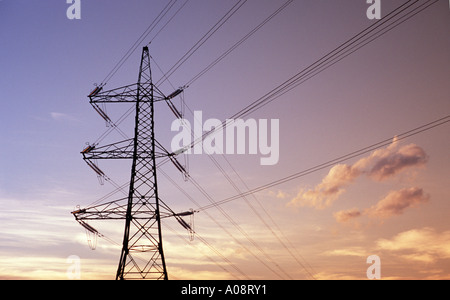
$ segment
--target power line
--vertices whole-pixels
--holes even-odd
[[[149,43],[149,44],[153,42],[154,40],[166,27],[178,14],[181,10],[185,7],[189,0],[185,0],[185,1],[181,6],[172,16],[160,29],[153,37]]]
[[[172,74],[192,56],[204,43],[211,38],[213,34],[217,32],[247,1],[248,0],[238,0],[235,4],[217,23],[210,28],[208,32],[203,35],[188,51],[182,56],[156,84],[161,84],[167,80]]]
[[[244,197],[273,187],[293,180],[330,167],[334,165],[373,151],[381,148],[387,146],[392,143],[393,138],[400,140],[428,131],[432,129],[450,122],[450,115],[447,116],[418,127],[403,133],[369,146],[339,157],[334,159],[299,172],[293,174],[252,189],[234,196],[213,203],[209,205],[198,208],[197,211],[204,211]]]
[[[274,264],[282,272],[290,279],[292,279],[290,275],[280,266],[273,261],[270,257],[258,243],[252,238],[250,236],[237,222],[233,220],[229,214],[224,211],[220,206],[214,206],[215,203],[211,196],[202,188],[194,178],[190,177],[189,179],[200,192],[205,195],[208,200],[212,203],[212,205],[220,211],[222,215],[224,215],[231,224],[235,226],[242,235],[257,249],[265,256],[267,260]],[[213,159],[213,162],[216,166],[222,173],[228,181],[235,189],[235,190],[239,192],[239,189],[224,170],[211,155],[210,157]],[[281,277],[281,276],[270,267],[264,263],[265,266],[269,268],[272,272]],[[253,208],[253,212],[259,217],[261,216]],[[252,208],[247,199],[244,198],[251,208]]]
[[[271,260],[261,247],[257,243],[227,214],[221,209],[217,207],[222,214],[243,234],[246,239],[247,239],[258,249],[270,260]],[[255,214],[263,223],[269,230],[281,243],[288,251],[292,256],[293,254],[287,246],[283,243],[279,237],[270,226],[252,205],[248,200],[244,198],[248,206],[250,207]],[[222,167],[219,163],[213,156],[210,155],[208,156],[223,175],[238,193],[241,193],[241,191]],[[201,207],[186,191],[177,184],[164,172],[160,170],[160,173],[164,175],[174,186],[187,196],[188,199],[192,201],[197,207]],[[213,203],[212,199],[198,182],[191,176],[189,176],[189,180],[209,201]],[[314,277],[308,269],[301,263],[297,257],[293,258],[304,268],[306,272],[310,277],[314,279]],[[211,215],[207,214],[208,217],[212,220],[219,226],[228,233],[225,228],[212,217]],[[287,273],[278,265],[276,265],[288,278],[292,277]],[[195,133],[191,132],[192,136]],[[242,179],[241,177],[241,181],[245,184]],[[275,271],[274,273],[280,276]],[[272,219],[273,223],[275,221]]]
[[[418,1],[408,6],[407,2],[385,17],[386,19],[364,30],[311,65],[302,71],[286,81],[281,85],[267,94],[235,114],[232,118],[242,117],[258,109],[282,95],[346,57],[404,22],[424,9],[433,3],[423,8],[424,4],[403,15],[400,15]],[[241,193],[237,187],[231,179],[221,167],[214,158],[213,163],[215,164],[230,183],[239,193],[238,198],[243,198],[252,210],[271,231],[270,227],[245,197],[248,193]],[[219,60],[225,56],[222,55],[215,61],[191,80],[187,83],[191,83],[197,79],[215,65]],[[275,236],[285,248],[289,249],[281,240],[272,230]],[[211,203],[207,208],[218,207],[215,203]],[[393,17],[401,16],[389,24]],[[309,275],[314,278],[310,272],[302,265]],[[381,27],[385,24],[389,25],[385,27]],[[290,4],[289,0],[285,5]],[[246,41],[245,38],[240,41]],[[234,46],[229,49],[234,49]],[[234,45],[239,45],[239,41],[238,43]]]
[[[190,48],[167,73],[163,73],[162,82],[168,80],[171,75],[188,59],[218,30],[244,5],[247,0],[239,0],[208,32]],[[107,75],[100,85],[103,86],[112,78],[139,46],[142,42],[154,29],[158,24],[173,7],[177,0],[171,0],[161,11],[153,21],[135,42],[109,73]],[[124,119],[130,115],[133,110],[131,108],[122,115],[117,124],[110,121],[111,127],[99,137],[96,143],[100,142],[114,130],[118,131],[125,139],[125,135],[117,125],[121,123]],[[189,0],[186,0],[176,12],[172,16],[160,29],[155,35],[150,42],[151,43],[159,34],[174,18],[185,6]],[[158,64],[158,68],[160,68]]]
[[[213,252],[218,256],[220,256],[226,263],[237,271],[248,280],[250,279],[243,271],[234,264],[227,258],[215,248],[207,241],[197,233],[195,233],[197,239],[198,239],[209,248]],[[182,236],[171,227],[165,222],[163,222],[164,226],[170,230],[180,238],[184,240],[187,244],[194,247],[198,250],[201,251],[201,249],[200,249],[193,244],[189,242],[186,238]],[[240,279],[234,275],[234,274],[224,267],[211,257],[203,253],[202,253],[205,257],[215,264],[220,268],[235,278]]]
[[[190,80],[186,83],[186,87],[191,85],[210,70],[227,56],[231,53],[242,44],[246,41],[266,24],[282,11],[290,4],[294,1],[292,0],[288,0],[273,13],[267,18],[259,24],[242,38],[222,54],[196,75]]]
[[[225,227],[215,218],[211,215],[209,213],[205,212],[206,215],[231,238],[238,244],[247,252],[255,258],[261,263],[265,266],[271,271],[279,277],[283,279],[283,277],[264,261],[260,257],[254,253],[238,239]],[[224,217],[244,235],[248,241],[252,244],[267,258],[271,260],[260,246],[239,226],[221,207],[217,207]],[[160,170],[158,171],[164,176],[178,189],[193,203],[198,207],[200,207],[199,203],[195,200],[183,189],[171,178],[164,171]],[[191,183],[212,203],[214,203],[211,196],[191,177]],[[286,274],[288,274],[284,271],[281,271]]]
[[[412,2],[408,1],[390,13],[382,19],[365,29],[324,56],[301,71],[242,109],[226,120],[231,120],[244,117],[268,104],[288,92],[342,60],[358,50],[372,42],[388,32],[402,24],[425,9],[438,2],[438,0],[430,0],[424,3],[419,6],[413,7],[419,0]],[[221,125],[204,134],[192,142],[187,148],[192,148],[197,144],[203,141],[205,137],[217,131],[223,130],[232,122],[224,120]],[[402,15],[401,14],[413,6],[412,10]]]
[[[315,66],[304,75],[302,75],[306,77],[301,77],[294,79],[296,80],[291,81],[292,78],[287,81],[286,85],[282,84],[280,89],[274,93],[270,93],[270,97],[263,100],[258,103],[254,103],[250,104],[253,106],[248,106],[239,112],[238,112],[237,116],[241,117],[246,115],[258,109],[274,100],[280,96],[294,88],[300,84],[321,72],[330,66],[335,64],[336,63],[362,47],[366,45],[377,38],[404,22],[424,9],[433,4],[437,2],[438,1],[435,1],[419,11],[413,10],[413,12],[409,12],[406,16],[409,18],[401,20],[399,24],[398,24],[388,29],[383,29],[376,33],[374,34],[380,34],[377,36],[373,35],[364,41],[364,43],[359,43],[356,47],[359,47],[355,50],[354,51],[355,47],[351,49],[351,52],[343,52],[345,56],[341,57],[343,56],[337,57],[340,58],[336,61],[330,60],[333,62],[329,65],[326,65],[329,63],[327,58],[323,63],[322,61],[319,65]],[[221,201],[212,203],[211,205],[218,208],[218,205],[220,205],[223,203],[218,203],[224,201],[224,200]],[[198,48],[197,48],[183,61],[180,64],[180,65],[184,63]],[[240,193],[240,194],[239,198],[245,196],[249,192],[244,192],[246,193]],[[164,77],[167,78],[176,70],[179,66],[172,70],[174,71],[167,76],[166,77],[167,72]],[[124,63],[123,61],[120,65],[118,64],[116,65],[119,69],[123,64]],[[206,70],[205,74],[210,66],[214,66],[215,64],[214,65],[210,64],[205,70]],[[180,11],[182,7],[181,7],[169,21]],[[107,74],[109,75],[112,74],[111,77],[118,71],[116,70],[115,69],[114,73]],[[199,47],[208,39],[211,37],[209,36],[206,40],[201,43]],[[195,76],[197,77],[193,77],[194,81],[198,79],[199,77]],[[199,73],[198,75],[202,76],[205,73]],[[412,4],[411,5],[404,9],[406,10],[408,8],[412,6]],[[203,207],[202,210],[209,209],[204,207]],[[231,15],[226,19],[227,21],[231,16]],[[370,40],[369,39],[373,37],[375,36],[376,37]],[[430,130],[428,129],[424,129],[423,131]],[[169,23],[166,23],[163,28],[168,24]],[[394,22],[399,22],[400,19]],[[220,27],[213,32],[213,33],[219,29]],[[413,4],[419,2],[417,1],[413,3]],[[430,4],[431,1],[426,2]],[[448,119],[445,123],[450,121]],[[225,202],[228,202],[233,200],[229,200]],[[424,4],[420,7],[422,7],[426,4]],[[186,1],[183,6],[185,5],[187,1]],[[290,179],[286,181],[293,180],[291,179]],[[264,189],[268,188],[269,187],[265,187]],[[292,0],[287,2],[292,2]],[[400,17],[405,18],[405,16]],[[258,215],[256,211],[254,212]],[[275,271],[274,273],[278,275]],[[254,107],[252,104],[255,104]],[[172,7],[174,3],[173,3],[171,7]],[[157,36],[159,33],[158,31]],[[344,49],[347,48],[346,46]],[[270,187],[273,186],[272,184]],[[221,26],[224,24],[220,25]],[[234,47],[230,48],[231,49]],[[440,125],[435,125],[438,126]],[[371,151],[373,150],[368,150]],[[361,155],[363,154],[358,154]],[[303,176],[305,175],[300,175]],[[280,184],[282,183],[277,183]]]
[[[427,8],[439,1],[437,0],[430,0],[414,8],[410,11],[403,15],[400,14],[412,7],[416,3],[420,0],[416,0],[415,2],[397,12],[397,10],[407,4],[407,2],[373,25],[374,28],[369,27],[340,46],[283,83],[275,89],[271,91],[234,115],[230,118],[242,118],[255,111],[261,108],[285,94],[325,70],[341,61],[345,58],[397,27]],[[384,28],[380,28],[386,23],[395,18],[399,17]],[[364,32],[363,36],[358,36]]]
[[[316,273],[312,268],[310,264],[304,259],[304,257],[297,252],[297,255],[301,258],[299,259],[290,249],[295,249],[290,240],[284,235],[282,230],[280,229],[278,225],[272,217],[267,211],[262,204],[258,199],[255,194],[251,194],[255,203],[257,203],[266,216],[272,223],[280,233],[283,238],[289,243],[289,247],[274,230],[258,212],[248,199],[244,196],[243,198],[245,202],[257,216],[266,227],[278,241],[283,247],[305,271],[310,278],[315,279],[313,273]],[[236,170],[231,164],[224,154],[222,155],[225,160],[230,167],[233,171],[235,175],[241,182],[247,190],[251,189],[248,186]]]
[[[218,207],[216,208],[243,234],[245,238],[255,246],[268,259],[273,262],[260,246],[233,220],[222,208]],[[241,193],[240,189],[237,186],[215,158],[211,155],[207,155],[222,174],[238,193]],[[248,206],[250,207],[255,214],[279,241],[280,239],[273,230],[262,217],[247,199],[244,198]],[[191,176],[189,176],[189,180],[212,204],[214,201],[197,181]],[[178,185],[166,174],[164,172],[160,171],[169,181],[183,193],[199,208],[199,204],[194,200]],[[227,230],[211,216],[207,214],[216,224],[226,231]],[[292,279],[290,275],[283,270],[279,265],[275,264],[288,278]],[[314,276],[307,270],[302,263],[300,265],[305,268],[305,270],[310,277],[314,279]],[[195,138],[195,134],[192,130],[191,133],[192,137]],[[279,274],[272,270],[269,266],[265,264],[266,266],[279,276]],[[187,106],[186,106],[192,114],[193,114],[192,110]],[[297,257],[293,258],[298,262],[300,262]],[[287,251],[292,255],[293,255],[291,251]],[[283,243],[282,243],[285,247],[287,246]],[[231,166],[230,162],[227,163]],[[224,156],[225,160],[227,158]],[[250,251],[249,253],[253,255]],[[243,182],[242,177],[241,180]]]
[[[218,162],[213,156],[209,156],[215,165],[228,181],[236,190],[237,192],[241,192],[231,178],[221,166]],[[188,193],[171,179],[167,174],[162,171],[160,171],[170,182],[190,199],[196,206],[200,206],[196,201],[192,199]],[[240,232],[255,246],[268,258],[268,256],[256,242],[252,240],[248,234],[239,227],[237,227]],[[277,235],[273,230],[261,216],[251,204],[251,203],[247,201],[247,204],[252,210],[270,230],[272,234]],[[206,191],[202,188],[198,182],[196,182],[190,175],[189,179],[194,180],[194,182],[191,181],[194,185],[198,189],[208,198],[208,195],[205,195]],[[230,235],[230,237],[234,238],[227,230],[210,215],[208,214],[206,215]],[[283,270],[279,265],[275,264],[288,278],[292,279],[290,275]],[[232,225],[238,226],[235,221],[231,219]],[[164,75],[164,72],[155,61],[155,63]],[[307,270],[306,271],[314,280],[314,276]],[[195,134],[191,131],[191,135],[195,138]],[[299,263],[298,257],[293,258]],[[293,255],[289,248],[287,249],[290,254]],[[190,111],[193,114],[192,110],[186,105],[186,106]],[[169,83],[173,86],[169,79],[167,79]],[[281,239],[278,236],[275,237],[279,240]],[[229,214],[227,218],[231,218]],[[305,266],[300,263],[303,268]],[[248,252],[253,255],[250,251]],[[284,243],[282,244],[286,247]],[[275,274],[280,275],[275,272]]]
[[[106,85],[117,72],[129,58],[144,40],[155,28],[172,8],[175,4],[177,0],[170,0],[164,8],[160,12],[157,16],[152,22],[134,43],[122,57],[109,73],[105,77],[101,84],[102,86]],[[186,3],[185,2],[181,8],[183,8]],[[167,23],[162,27],[164,28],[168,23]],[[172,17],[169,22],[174,18]],[[179,10],[175,13],[177,14]],[[162,30],[161,29],[157,34]]]
[[[279,7],[279,8],[252,30],[230,48],[204,69],[191,80],[185,86],[191,85],[195,81],[202,76],[234,50],[243,43],[266,24],[293,2],[293,0],[288,0]],[[292,252],[287,245],[283,242],[275,231],[271,227],[251,203],[245,198],[247,204],[250,208],[261,221],[269,230],[280,243],[297,262],[304,268],[306,272],[310,277],[314,279],[314,277],[311,273],[305,266]],[[230,184],[234,187],[237,192],[241,192],[231,178],[227,173],[220,165],[217,160],[210,156],[210,158],[218,169],[219,169]],[[270,216],[264,208],[260,202],[258,202],[260,206],[275,226],[281,231],[275,222]],[[233,169],[244,185],[245,183],[239,175],[231,165],[227,159],[227,162]],[[163,74],[167,74],[159,67],[159,65],[155,62],[158,67]],[[165,78],[170,84],[171,84],[169,79]],[[285,237],[289,243],[291,242]],[[253,197],[257,200],[254,194]],[[188,106],[188,109],[192,112]],[[179,190],[181,188],[178,186]],[[286,276],[290,277],[289,275]]]

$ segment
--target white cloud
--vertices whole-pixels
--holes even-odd
[[[308,206],[320,209],[328,207],[345,191],[345,187],[351,183],[360,173],[358,170],[344,164],[340,164],[333,167],[322,181],[322,182],[313,189],[307,190],[300,190],[299,194],[288,204],[294,206]]]
[[[51,112],[50,115],[53,120],[58,121],[75,121],[75,122],[79,121],[79,120],[72,116],[68,114],[57,112]]]
[[[323,253],[326,255],[331,256],[350,256],[363,257],[367,257],[367,251],[359,247],[350,247],[352,248],[330,250]]]
[[[391,251],[396,253],[403,258],[410,261],[433,263],[440,259],[450,259],[450,231],[438,232],[435,229],[428,227],[420,229],[414,229],[402,232],[390,239],[380,239],[376,242],[377,246],[380,250]]]
[[[280,190],[279,190],[276,196],[276,198],[280,199],[284,199],[289,196],[288,195],[288,194]]]

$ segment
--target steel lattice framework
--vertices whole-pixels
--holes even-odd
[[[99,147],[93,145],[88,147],[81,152],[85,161],[100,176],[105,175],[95,163],[96,159],[131,159],[132,163],[128,197],[71,212],[78,222],[87,230],[95,234],[99,233],[91,226],[87,222],[91,220],[125,220],[125,227],[121,254],[117,271],[116,279],[168,279],[163,249],[161,226],[161,218],[175,217],[186,229],[190,230],[189,225],[180,218],[190,213],[176,214],[160,200],[158,193],[156,163],[156,158],[169,157],[180,170],[185,171],[176,160],[173,153],[169,153],[155,140],[154,129],[154,103],[160,101],[169,102],[169,107],[174,108],[170,102],[171,96],[167,97],[153,84],[148,47],[143,47],[138,83],[103,92],[101,87],[97,87],[89,96],[90,102],[94,108],[105,120],[111,121],[98,104],[107,103],[136,103],[136,108],[134,138]],[[178,90],[170,95],[180,94]]]

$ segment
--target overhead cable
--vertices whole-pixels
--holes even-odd
[[[418,6],[413,6],[421,0],[416,0],[411,3],[408,1],[383,18],[359,33],[330,52],[322,57],[318,60],[267,93],[231,116],[227,120],[242,118],[252,113],[278,98],[308,80],[334,65],[358,50],[367,45],[411,18],[432,5],[438,2],[438,0],[430,0],[425,2]],[[210,131],[205,133],[200,137],[193,141],[187,148],[192,148],[197,144],[203,141],[204,138],[214,132],[223,130],[232,123],[229,121],[223,121],[221,125],[216,127]]]
[[[450,115],[431,122],[390,138],[369,146],[339,157],[321,164],[315,166],[293,174],[260,186],[239,194],[196,209],[199,211],[204,211],[212,208],[216,208],[220,205],[239,199],[245,196],[253,194],[273,187],[293,180],[327,168],[329,168],[337,164],[387,146],[391,144],[395,137],[399,141],[443,125],[450,123]]]

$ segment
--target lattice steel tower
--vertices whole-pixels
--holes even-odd
[[[88,224],[88,220],[125,220],[125,227],[121,254],[117,271],[116,279],[162,279],[167,280],[168,276],[163,249],[161,226],[161,218],[175,217],[185,229],[192,231],[191,227],[180,216],[192,215],[193,211],[176,214],[165,204],[159,198],[158,191],[156,165],[156,159],[165,157],[171,160],[180,171],[185,172],[184,168],[175,158],[175,154],[169,152],[155,140],[154,129],[154,103],[160,101],[166,102],[177,117],[182,117],[169,100],[181,93],[182,89],[177,90],[167,97],[153,84],[148,47],[143,47],[138,83],[103,92],[102,87],[97,87],[89,96],[90,102],[94,108],[107,122],[111,121],[100,105],[104,103],[136,103],[134,138],[125,140],[105,146],[90,145],[82,151],[83,158],[92,169],[100,176],[106,176],[96,163],[98,159],[132,159],[128,197],[91,207],[77,210],[72,213],[80,224],[91,233],[99,235],[96,229]]]

